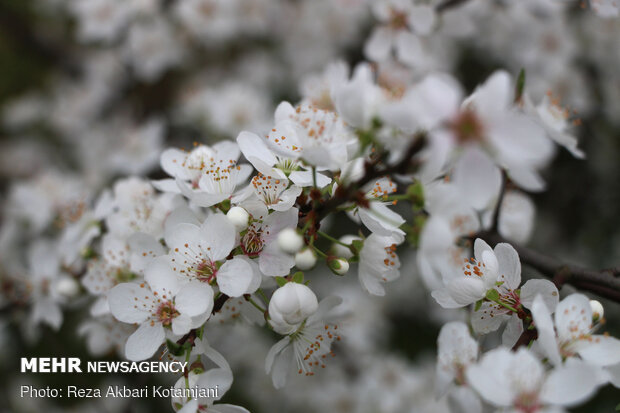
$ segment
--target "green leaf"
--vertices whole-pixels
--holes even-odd
[[[362,240],[354,240],[351,245],[352,252],[357,256],[360,252],[363,247],[364,241]]]
[[[407,188],[406,195],[410,198],[414,211],[419,211],[423,209],[425,201],[424,196],[424,189],[422,183],[419,181],[417,181],[411,185]]]
[[[279,287],[280,287],[284,286],[287,282],[288,281],[284,278],[279,276],[276,276],[275,280]]]
[[[525,70],[526,69],[522,68],[519,73],[516,84],[515,89],[515,101],[517,102],[521,100],[524,91],[526,80],[526,75]]]
[[[292,277],[292,281],[296,283],[303,284],[304,280],[304,276],[303,272],[299,271],[299,272],[294,273]]]
[[[620,404],[618,404],[615,409],[616,411],[620,411]]]
[[[474,311],[478,311],[480,309],[483,302],[482,298],[481,300],[478,300],[475,304],[475,306]]]
[[[499,293],[497,290],[493,289],[489,289],[486,293],[486,298],[491,301],[495,301],[499,300]]]
[[[185,348],[177,343],[169,339],[166,340],[166,345],[170,353],[175,356],[182,356],[185,351]]]

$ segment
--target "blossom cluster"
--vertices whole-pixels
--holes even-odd
[[[3,110],[3,127],[17,137],[47,133],[71,150],[63,162],[41,156],[47,146],[17,139],[6,145],[0,158],[15,177],[7,192],[0,231],[0,301],[28,339],[36,341],[44,325],[58,332],[66,310],[85,309],[78,331],[93,356],[116,355],[136,362],[154,357],[184,360],[191,366],[173,385],[177,388],[219,388],[218,398],[172,397],[174,412],[247,412],[246,408],[219,401],[233,385],[233,371],[257,405],[270,406],[269,393],[287,386],[289,402],[335,411],[429,411],[480,412],[495,408],[528,413],[559,410],[586,402],[604,385],[620,387],[620,340],[598,331],[605,323],[603,304],[531,273],[522,283],[522,258],[516,250],[533,236],[536,210],[532,195],[546,190],[545,172],[560,150],[582,160],[577,109],[562,106],[558,92],[585,114],[594,110],[594,98],[586,93],[587,72],[570,63],[579,56],[574,18],[589,40],[605,45],[620,33],[615,1],[597,0],[575,17],[574,5],[560,0],[443,2],[415,0],[343,1],[190,0],[164,1],[62,0],[39,5],[43,13],[67,14],[76,22],[73,40],[80,51],[80,75],[61,73],[48,94],[21,96]],[[442,326],[437,339],[437,360],[414,368],[379,351],[387,334],[382,315],[417,300],[424,317]],[[468,42],[492,56],[505,68],[490,71],[473,88],[456,75],[460,45]],[[601,97],[611,114],[620,104],[620,79],[613,67],[620,54],[589,50],[591,64],[600,69]],[[363,58],[346,64],[344,49],[358,47]],[[299,95],[279,90],[298,87]],[[180,145],[189,134],[193,146]]]

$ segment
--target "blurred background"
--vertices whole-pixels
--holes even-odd
[[[351,68],[364,59],[364,45],[379,19],[369,0],[0,0],[0,344],[0,412],[66,411],[109,412],[171,411],[169,399],[118,400],[20,399],[17,390],[21,384],[103,386],[110,384],[174,384],[174,378],[151,375],[19,375],[19,357],[80,357],[84,360],[119,358],[115,344],[93,356],[91,341],[101,339],[84,327],[92,300],[83,296],[65,303],[63,324],[56,329],[29,321],[28,289],[18,281],[32,271],[30,248],[39,237],[64,240],[67,228],[119,177],[134,175],[162,178],[158,155],[167,147],[191,148],[194,142],[210,144],[222,139],[234,139],[242,129],[262,133],[270,128],[275,107],[282,99],[297,102],[326,77],[321,74],[331,62],[344,60]],[[576,130],[587,159],[578,160],[562,149],[545,172],[548,190],[532,196],[537,214],[529,246],[571,263],[593,268],[618,267],[620,256],[620,19],[601,16],[575,2],[469,0],[438,13],[435,31],[423,37],[424,57],[408,65],[374,62],[375,71],[414,80],[436,70],[452,73],[469,93],[499,67],[516,75],[522,67],[526,70],[528,91],[537,99],[551,91],[579,121]],[[402,278],[388,286],[388,300],[363,294],[354,275],[339,279],[318,271],[311,274],[319,294],[335,293],[343,296],[350,309],[343,342],[325,371],[310,378],[293,378],[285,389],[276,392],[264,370],[264,356],[276,339],[268,330],[238,324],[224,325],[208,339],[230,361],[236,381],[224,401],[244,406],[253,412],[446,412],[446,403],[432,398],[437,333],[444,321],[467,318],[465,313],[439,309],[418,279],[414,251],[402,250]],[[609,386],[576,412],[612,412],[620,401],[619,391]],[[620,338],[620,304],[600,299],[606,309],[606,331]],[[356,226],[338,223],[330,229],[336,236],[353,232]],[[524,268],[524,279],[537,275],[532,269]],[[573,291],[565,286],[562,296]],[[435,7],[442,2],[427,1]]]

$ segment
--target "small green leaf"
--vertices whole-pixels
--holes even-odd
[[[478,311],[480,309],[483,302],[482,298],[481,300],[478,300],[475,304],[475,306],[474,311]]]
[[[292,279],[293,282],[303,284],[304,279],[304,275],[303,272],[300,271],[293,274]]]
[[[486,293],[486,298],[491,301],[497,301],[499,298],[499,293],[497,290],[493,289],[489,289]]]
[[[414,211],[419,211],[423,209],[425,201],[424,196],[424,189],[422,184],[419,180],[414,183],[407,188],[406,195],[410,198]]]
[[[280,287],[284,286],[287,282],[287,280],[285,278],[278,276],[275,278],[277,284],[278,284],[279,288]]]
[[[620,404],[618,404],[615,409],[616,411],[620,411]]]
[[[362,240],[354,240],[351,245],[352,252],[356,255],[359,255],[360,252],[363,247],[364,241]]]
[[[526,75],[525,70],[526,69],[522,68],[519,73],[516,84],[515,89],[515,101],[517,102],[521,100],[524,91],[526,80]]]
[[[182,356],[185,350],[183,346],[169,339],[166,340],[166,345],[170,353],[175,356]]]

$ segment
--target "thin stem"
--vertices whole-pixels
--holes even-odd
[[[250,297],[249,297],[244,298],[249,302],[262,313],[264,313],[266,310],[259,305]]]
[[[518,310],[511,306],[502,302],[501,300],[497,299],[491,299],[487,297],[485,298],[488,300],[494,302],[503,307],[515,313],[518,313]]]
[[[319,230],[319,231],[315,232],[319,235],[333,242],[343,246],[347,248],[350,248],[350,245],[343,242],[331,236],[326,233]]]

